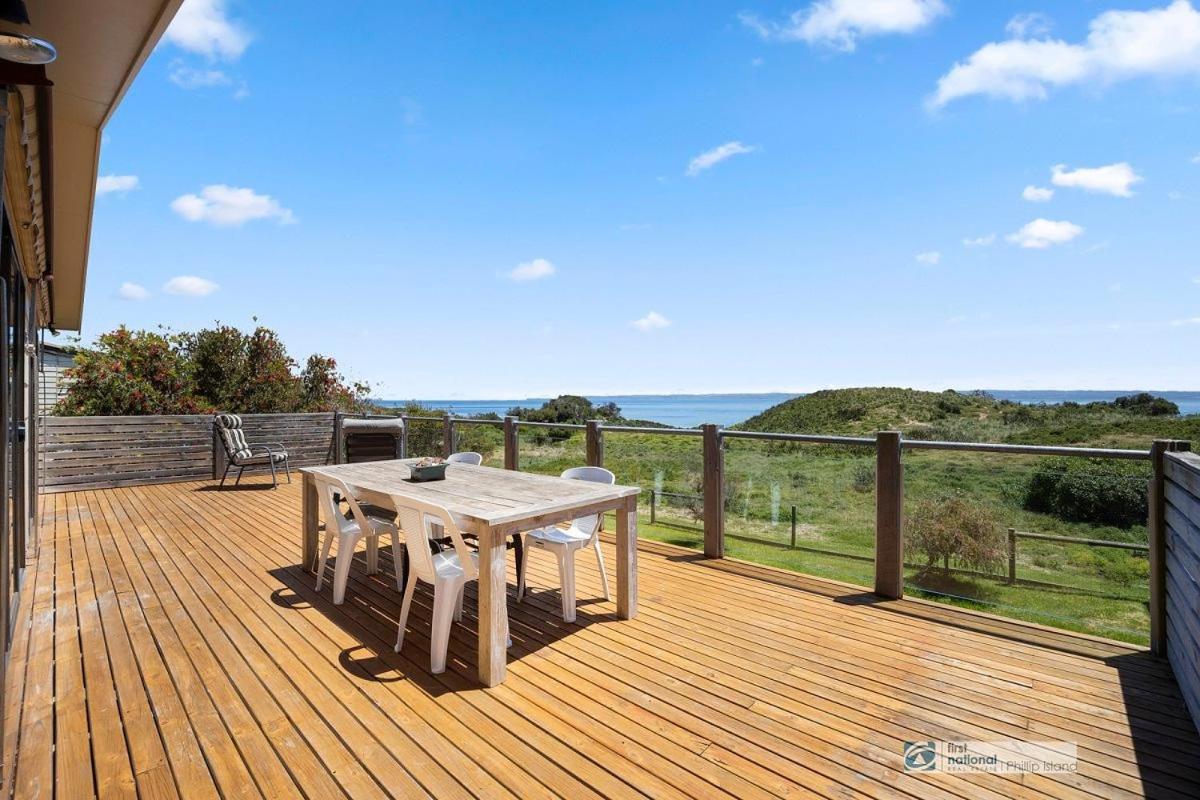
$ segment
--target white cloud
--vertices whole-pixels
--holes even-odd
[[[1008,236],[1008,240],[1025,248],[1043,249],[1056,244],[1062,244],[1070,241],[1084,233],[1084,228],[1068,221],[1053,221],[1042,218],[1038,218],[1028,223],[1019,230]]]
[[[910,34],[926,27],[948,10],[942,0],[817,0],[806,8],[793,12],[783,23],[765,22],[755,14],[744,12],[738,16],[741,22],[764,39],[784,41],[803,41],[810,44],[821,44],[846,52],[854,51],[859,39],[890,34]]]
[[[915,260],[921,264],[930,265],[937,265],[942,260],[942,254],[938,251],[927,251],[919,253],[915,256]]]
[[[1106,11],[1092,20],[1086,40],[1078,44],[1049,38],[1032,39],[1014,38],[985,45],[940,78],[935,92],[929,100],[930,107],[939,108],[959,98],[981,95],[1019,101],[1047,98],[1050,89],[1085,83],[1105,84],[1146,76],[1200,75],[1200,14],[1188,0],[1175,0],[1165,7],[1143,11]]]
[[[185,0],[165,33],[165,38],[182,49],[213,59],[235,60],[241,56],[251,41],[251,36],[239,22],[229,19],[226,13],[224,0]]]
[[[996,234],[991,233],[986,235],[972,238],[963,238],[963,245],[967,247],[985,247],[990,246],[996,241]]]
[[[1055,165],[1052,169],[1052,183],[1058,186],[1076,188],[1095,193],[1103,193],[1121,197],[1131,197],[1133,193],[1130,186],[1143,180],[1142,176],[1138,175],[1128,163],[1121,162],[1096,168],[1084,168],[1068,171],[1065,165]]]
[[[1170,324],[1177,327],[1188,325],[1200,325],[1200,316],[1182,319],[1172,320]]]
[[[252,189],[233,187],[222,184],[204,186],[198,194],[185,194],[172,201],[171,208],[184,219],[194,222],[208,222],[220,226],[238,226],[250,221],[260,219],[275,219],[281,224],[290,224],[296,221],[291,210],[284,208],[272,196],[255,193]]]
[[[639,319],[632,321],[631,326],[642,332],[647,332],[668,327],[671,323],[666,317],[655,311],[649,311],[646,315]]]
[[[218,290],[219,286],[214,282],[195,276],[185,275],[175,277],[166,282],[163,287],[163,291],[169,294],[185,296],[204,297]]]
[[[723,161],[736,155],[752,153],[758,149],[753,146],[748,146],[739,141],[731,141],[707,151],[697,156],[690,161],[686,170],[686,175],[693,177]]]
[[[137,175],[107,175],[98,177],[96,185],[96,195],[102,195],[113,193],[123,194],[138,188],[141,184]]]
[[[1190,159],[1191,163],[1194,164],[1200,165],[1200,152]]]
[[[125,300],[139,301],[149,298],[149,292],[144,286],[130,282],[123,282],[118,290],[118,295]]]
[[[1029,12],[1016,15],[1007,23],[1005,29],[1013,38],[1022,39],[1029,37],[1043,37],[1047,35],[1052,27],[1052,22],[1047,15],[1037,12]]]
[[[557,270],[553,263],[543,258],[538,258],[530,261],[519,263],[507,276],[514,281],[529,281],[547,278],[554,275]]]
[[[1030,202],[1047,202],[1053,198],[1055,190],[1051,189],[1032,185],[1027,185],[1022,192],[1023,199]]]
[[[196,89],[230,85],[233,81],[226,73],[218,69],[198,69],[179,62],[174,62],[169,73],[169,80],[184,89]]]

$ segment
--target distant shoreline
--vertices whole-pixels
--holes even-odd
[[[779,403],[808,393],[770,392],[756,393],[586,395],[594,404],[616,403],[627,418],[648,420],[678,427],[692,427],[706,422],[727,426],[741,422]],[[1067,402],[1085,403],[1112,400],[1120,396],[1146,391],[1176,403],[1183,415],[1200,413],[1200,391],[1108,390],[989,390],[983,390],[995,398],[1025,404],[1057,404]],[[373,400],[383,407],[399,407],[413,401],[427,407],[462,415],[474,415],[490,413],[501,415],[514,406],[535,408],[551,398],[533,398],[516,399],[481,399]]]

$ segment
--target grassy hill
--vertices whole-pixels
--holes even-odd
[[[878,430],[900,429],[908,438],[1037,444],[1145,447],[1155,438],[1179,438],[1200,444],[1200,415],[1180,417],[1163,401],[1072,403],[1030,406],[996,399],[984,393],[934,392],[897,388],[854,388],[820,391],[783,402],[740,424],[736,428],[760,431],[868,435]]]

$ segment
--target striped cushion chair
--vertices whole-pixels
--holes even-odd
[[[240,469],[234,485],[239,483],[245,468],[252,466],[266,465],[270,467],[273,484],[277,488],[276,464],[280,464],[284,466],[288,481],[290,483],[290,469],[287,452],[280,443],[258,444],[247,444],[240,416],[233,414],[217,414],[214,418],[214,425],[223,446],[226,458],[225,470],[219,486],[223,487],[230,468],[235,466]]]

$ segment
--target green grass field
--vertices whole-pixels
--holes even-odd
[[[729,440],[726,448],[728,556],[868,587],[873,584],[874,518],[873,452],[866,448],[784,444]],[[1144,554],[1079,545],[1023,540],[1018,542],[1017,584],[1009,585],[1005,576],[987,577],[961,572],[907,570],[906,591],[912,595],[1045,624],[1141,644],[1148,642],[1147,566]],[[998,526],[1027,532],[1145,543],[1145,527],[1126,530],[1071,522],[1024,510],[1020,499],[1037,458],[919,450],[905,454],[905,505],[952,490],[988,507]],[[647,537],[692,548],[701,548],[700,507],[701,443],[698,437],[608,433],[605,438],[605,462],[621,482],[641,486],[640,534]],[[528,430],[520,440],[520,469],[549,474],[583,463],[585,450],[581,431],[557,442]],[[460,449],[480,449],[495,466],[503,463],[499,430],[473,427],[460,436]],[[659,496],[653,525],[650,519],[651,491],[689,496],[694,499]],[[796,509],[796,547],[792,548],[792,506]],[[997,566],[998,574],[1007,571],[1007,562]]]
[[[873,447],[833,446],[726,439],[726,554],[738,558],[867,587],[873,584],[875,505]],[[1065,444],[1145,448],[1156,437],[1196,438],[1200,418],[1144,415],[1115,405],[1043,407],[1014,406],[981,396],[893,389],[855,389],[818,393],[782,404],[738,427],[761,430],[802,430],[861,435],[877,429],[902,429],[906,438]],[[930,565],[912,546],[907,549],[906,590],[908,594],[1049,625],[1142,644],[1148,641],[1148,566],[1144,552],[1018,538],[1015,583],[1007,580],[1007,548],[982,571],[953,562]],[[1048,464],[1040,457],[925,450],[904,451],[906,516],[953,493],[980,509],[1002,538],[1007,528],[1030,533],[1144,544],[1147,534],[1144,523],[1127,528],[1067,521],[1055,515],[1027,510],[1026,495],[1034,471]],[[604,436],[605,464],[622,483],[640,486],[641,535],[695,549],[701,546],[702,443],[699,437],[608,432]],[[520,469],[551,474],[585,462],[584,433],[527,428],[520,433]],[[1128,461],[1131,472],[1114,476],[1086,464],[1083,470],[1098,495],[1142,500],[1150,465]],[[460,426],[458,448],[481,451],[492,465],[503,465],[501,432],[498,427]],[[440,423],[418,423],[413,440],[436,452]],[[651,496],[658,498],[652,523]],[[1131,505],[1130,519],[1142,519]]]

